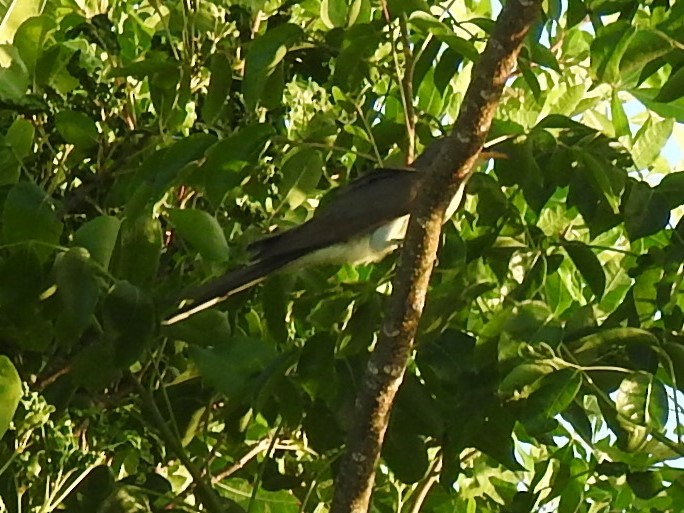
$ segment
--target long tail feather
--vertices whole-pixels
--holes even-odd
[[[228,273],[203,285],[186,291],[180,295],[180,299],[187,300],[176,312],[173,316],[163,321],[163,325],[171,325],[183,320],[200,311],[218,304],[232,295],[244,290],[262,281],[271,273],[280,269],[300,256],[298,255],[288,255],[283,257],[268,259],[252,263]]]

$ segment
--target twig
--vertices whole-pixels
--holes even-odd
[[[438,482],[442,466],[442,456],[440,453],[437,457],[430,471],[423,481],[418,486],[415,492],[416,496],[409,513],[419,513],[426,498],[429,492],[434,485],[434,484]]]
[[[250,461],[259,454],[270,447],[272,441],[268,439],[263,439],[253,446],[252,446],[248,452],[236,461],[229,467],[216,475],[212,479],[212,483],[215,484],[230,476],[241,469]]]
[[[161,438],[167,446],[176,456],[186,468],[191,476],[197,488],[197,494],[198,498],[210,513],[224,513],[224,509],[218,496],[209,483],[204,478],[186,453],[179,439],[175,437],[168,427],[151,394],[140,382],[134,375],[130,374],[129,376],[139,393],[144,406],[149,410],[152,417],[153,422],[156,427]]]

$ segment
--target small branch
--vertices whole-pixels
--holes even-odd
[[[280,435],[281,425],[279,424],[269,443],[263,462],[260,466],[258,474],[252,486],[252,490],[247,508],[247,513],[251,513],[252,512],[263,477],[267,465],[278,439]]]
[[[432,487],[438,482],[441,470],[442,470],[442,457],[440,453],[437,457],[429,473],[418,486],[415,492],[415,498],[409,513],[419,513]]]
[[[386,0],[381,0],[383,12],[387,25],[390,29],[390,41],[392,48],[392,54],[395,67],[396,78],[398,83],[403,107],[403,111],[407,135],[407,151],[406,153],[407,163],[412,162],[415,157],[415,110],[413,104],[413,94],[412,79],[413,57],[411,53],[408,37],[408,30],[404,16],[399,17],[400,34],[402,46],[402,51],[404,55],[404,70],[402,74],[398,56],[397,46],[392,34],[392,22],[388,7]]]
[[[405,99],[404,112],[406,123],[407,140],[408,144],[407,151],[407,156],[408,162],[412,162],[415,158],[415,133],[416,115],[413,100],[414,95],[413,88],[413,79],[414,59],[411,51],[407,24],[405,14],[399,17],[399,23],[402,45],[402,49],[404,56],[404,71],[401,80],[401,86],[404,92],[403,95]]]
[[[210,483],[205,480],[197,468],[186,453],[179,439],[175,437],[167,425],[151,394],[140,382],[134,375],[129,376],[139,393],[144,405],[149,411],[160,436],[166,445],[176,456],[186,468],[191,476],[197,488],[197,497],[207,510],[211,513],[223,513],[224,511],[220,498],[213,489]]]
[[[407,235],[393,285],[393,291],[385,310],[385,319],[376,347],[369,360],[356,402],[354,420],[348,434],[346,451],[337,476],[331,513],[364,513],[368,511],[376,468],[392,405],[413,349],[414,338],[424,305],[426,292],[434,263],[444,214],[456,191],[469,176],[483,146],[507,77],[512,70],[524,38],[540,12],[541,0],[509,0],[505,5],[484,51],[473,72],[473,78],[466,94],[452,135],[442,141],[438,154],[430,164],[430,173],[426,179],[411,216]]]
[[[267,439],[263,439],[253,446],[252,446],[248,452],[236,461],[229,467],[222,471],[212,478],[212,483],[214,484],[218,483],[241,469],[250,461],[264,451],[269,448],[272,442]]]

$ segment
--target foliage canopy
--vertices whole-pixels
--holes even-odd
[[[244,261],[243,247],[266,231],[298,224],[310,216],[322,194],[375,165],[400,166],[451,125],[499,7],[488,0],[428,4],[422,0],[186,1],[15,0],[5,5],[0,33],[0,372],[0,511],[191,511],[207,507],[198,479],[215,487],[228,511],[326,512],[361,372],[378,331],[394,259],[373,266],[312,269],[279,277],[175,326],[159,327],[170,296]],[[464,209],[447,224],[413,359],[392,414],[371,508],[378,512],[678,511],[684,500],[684,479],[677,460],[684,455],[684,424],[678,391],[684,389],[684,246],[682,144],[684,113],[684,1],[549,0],[511,75],[489,137],[514,136],[504,148],[510,155],[472,176]]]

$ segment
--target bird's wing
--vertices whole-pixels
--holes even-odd
[[[346,185],[334,190],[316,211],[312,219],[297,227],[253,243],[250,247],[256,260],[281,257],[288,258],[292,252],[299,255],[303,252],[307,253],[339,243],[351,240],[371,232],[393,220],[409,214],[411,206],[419,188],[421,173],[405,169],[379,169],[368,172]]]

